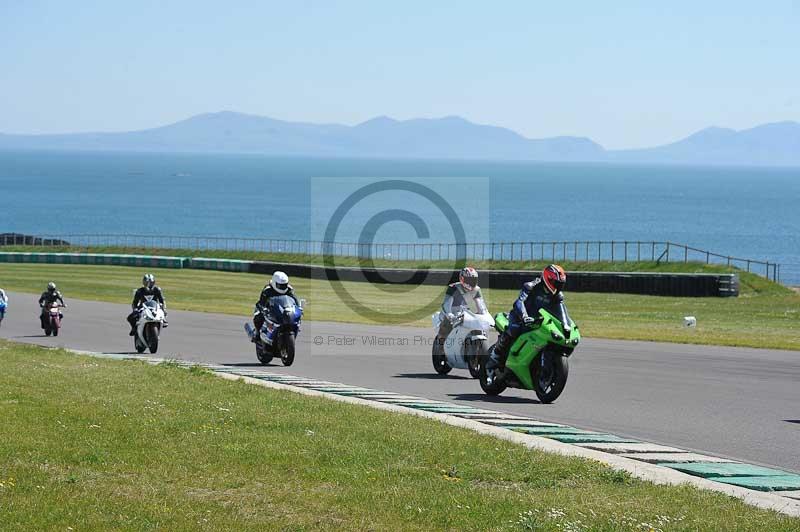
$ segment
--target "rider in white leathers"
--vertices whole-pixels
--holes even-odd
[[[483,314],[488,312],[480,288],[477,283],[478,279],[478,272],[473,267],[464,267],[460,273],[458,282],[448,285],[442,305],[443,318],[436,339],[438,343],[443,343],[452,330],[454,321],[456,317],[455,313],[461,307],[466,307],[476,314]]]

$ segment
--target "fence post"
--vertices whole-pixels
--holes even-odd
[[[670,253],[670,242],[667,242],[666,245],[667,245],[666,254],[666,262],[669,262],[670,260],[669,251]]]
[[[684,262],[687,263],[688,263],[688,246],[685,246],[684,244]]]
[[[625,241],[624,244],[624,262],[627,262],[628,248],[628,241]]]
[[[611,244],[611,262],[614,262],[615,260],[615,243],[612,239]]]

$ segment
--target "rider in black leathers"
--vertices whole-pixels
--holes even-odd
[[[300,306],[300,302],[294,293],[293,288],[289,283],[289,278],[284,272],[275,271],[269,284],[264,287],[256,304],[253,317],[253,322],[256,332],[252,340],[255,342],[258,337],[259,332],[264,325],[265,319],[262,311],[268,307],[270,298],[277,296],[286,295],[292,298],[297,306]]]
[[[549,265],[543,271],[541,276],[529,282],[525,283],[509,315],[509,325],[499,338],[486,365],[487,372],[493,370],[504,365],[510,348],[516,338],[535,322],[539,315],[539,309],[543,308],[561,320],[564,325],[565,332],[569,335],[570,327],[570,320],[565,306],[562,290],[566,282],[566,274],[560,265]]]
[[[131,327],[130,336],[134,336],[140,307],[148,300],[154,300],[160,303],[164,309],[165,319],[162,325],[166,328],[168,324],[166,320],[166,306],[162,291],[155,283],[155,277],[151,274],[146,274],[142,280],[143,286],[136,290],[132,303],[132,312],[128,315],[127,320]]]
[[[57,289],[55,282],[49,282],[47,288],[47,290],[42,293],[39,299],[39,304],[42,309],[40,316],[41,327],[45,330],[45,320],[48,306],[55,302],[59,302],[62,307],[68,306],[64,302],[62,295]]]

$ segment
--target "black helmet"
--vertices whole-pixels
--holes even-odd
[[[49,282],[47,286],[47,288],[48,292],[52,292],[56,291],[57,288],[55,283],[53,282]]]
[[[153,275],[151,274],[145,274],[142,279],[142,283],[144,287],[151,288],[155,285],[155,279]]]

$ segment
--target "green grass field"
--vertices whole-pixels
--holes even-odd
[[[800,521],[750,507],[736,499],[687,487],[657,487],[593,462],[543,453],[422,418],[390,413],[223,380],[201,370],[98,359],[0,341],[0,420],[0,527],[3,531],[32,530],[403,530],[606,530],[610,531],[673,530],[799,530]]]
[[[584,336],[591,337],[774,348],[800,350],[800,295],[779,285],[764,282],[745,288],[739,298],[674,298],[623,294],[571,293],[566,296],[571,315],[581,328]],[[170,308],[188,310],[248,315],[268,278],[263,275],[193,270],[155,269],[107,266],[12,264],[0,264],[0,286],[9,290],[39,294],[50,279],[56,281],[66,298],[71,298],[128,303],[144,272],[154,272],[167,297]],[[400,314],[413,312],[427,304],[436,305],[441,299],[444,287],[420,286],[406,293],[407,288],[363,283],[342,283],[356,300],[375,307],[380,312]],[[306,319],[362,323],[372,322],[344,305],[328,281],[293,278],[292,282],[300,296],[308,300]],[[486,290],[487,301],[492,312],[508,310],[517,294],[515,290]],[[429,312],[423,311],[416,314],[416,318],[403,324],[430,327]],[[698,327],[690,329],[682,326],[685,315],[697,316]],[[392,298],[386,298],[387,289],[396,293]],[[394,321],[383,318],[382,323]]]

